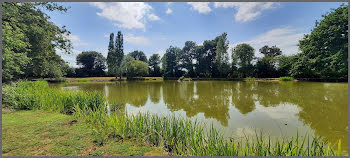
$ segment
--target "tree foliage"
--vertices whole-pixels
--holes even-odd
[[[125,56],[122,62],[122,67],[123,71],[126,75],[129,78],[136,77],[140,76],[139,77],[148,75],[149,71],[148,69],[148,65],[147,63],[142,61],[136,60],[133,57],[129,56]]]
[[[180,70],[179,69],[179,65],[177,61],[177,57],[178,57],[182,50],[180,48],[176,47],[170,46],[166,51],[162,60],[162,64],[164,68],[164,76],[169,77],[177,77],[182,75]]]
[[[110,38],[108,48],[107,62],[108,66],[108,73],[115,76],[119,75],[121,79],[122,73],[122,68],[121,66],[124,55],[123,42],[123,36],[121,32],[122,31],[118,31],[115,41],[115,43],[113,46],[114,34],[112,33],[110,34]]]
[[[84,76],[100,76],[104,75],[104,71],[106,68],[106,60],[101,53],[94,51],[84,51],[77,56],[76,60],[78,65],[82,66],[80,70],[80,73]]]
[[[305,77],[328,78],[347,78],[348,64],[348,5],[343,5],[329,13],[322,16],[323,18],[320,22],[316,21],[315,28],[299,42],[299,47],[302,53],[298,55],[298,59],[292,66],[291,70],[291,74],[295,77]]]
[[[216,48],[216,62],[218,69],[220,78],[221,77],[226,77],[225,74],[227,75],[230,69],[229,62],[229,56],[227,51],[228,49],[229,42],[227,39],[227,33],[224,33],[220,36],[219,36]]]
[[[144,53],[144,52],[136,50],[132,52],[128,54],[128,55],[132,57],[136,60],[142,61],[147,63],[147,57]]]
[[[70,54],[72,46],[70,42],[66,37],[71,33],[66,30],[64,26],[61,28],[55,25],[53,22],[49,21],[50,17],[41,10],[45,9],[51,11],[59,11],[64,12],[68,9],[54,3],[42,2],[19,3],[15,2],[2,2],[3,13],[2,18],[3,42],[2,52],[3,54],[2,60],[3,72],[3,81],[7,81],[24,77],[52,77],[50,76],[61,77],[66,73],[60,68],[67,65],[56,53],[56,50],[60,50]]]
[[[238,44],[233,50],[232,57],[236,63],[233,63],[233,65],[238,65],[239,67],[239,71],[242,75],[244,77],[252,75],[253,69],[252,61],[254,58],[254,48],[248,44],[244,43],[242,44]]]
[[[152,76],[159,76],[161,75],[160,68],[160,62],[161,64],[160,56],[158,54],[155,54],[151,55],[149,59],[148,64],[150,68],[149,75]]]

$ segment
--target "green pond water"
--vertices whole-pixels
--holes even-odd
[[[86,91],[100,91],[106,95],[110,103],[117,102],[123,104],[123,110],[129,114],[134,114],[140,112],[146,112],[153,113],[165,116],[176,116],[200,121],[208,124],[212,124],[223,132],[225,136],[236,138],[252,135],[261,131],[266,135],[273,137],[286,137],[295,136],[297,132],[301,135],[307,133],[312,136],[321,136],[332,143],[337,144],[338,140],[342,139],[342,150],[347,153],[348,147],[348,83],[297,82],[252,82],[230,81],[194,81],[189,82],[167,81],[125,81],[123,82],[99,82],[71,83],[51,84],[51,86],[74,90],[78,89]]]

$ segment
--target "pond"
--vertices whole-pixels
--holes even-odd
[[[337,144],[338,140],[342,139],[342,150],[347,153],[348,147],[348,83],[297,82],[268,82],[218,81],[193,81],[188,82],[168,81],[124,81],[122,82],[79,82],[55,84],[51,84],[51,86],[60,87],[65,89],[91,91],[100,91],[106,95],[110,103],[121,103],[123,110],[129,114],[134,114],[140,112],[147,112],[165,116],[173,116],[182,117],[200,121],[208,125],[212,124],[223,132],[225,136],[236,138],[255,135],[255,132],[261,132],[272,137],[285,137],[296,136],[297,132],[301,135],[308,134],[312,136],[321,136],[332,143]]]

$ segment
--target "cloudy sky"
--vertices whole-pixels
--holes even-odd
[[[275,45],[281,48],[282,52],[287,55],[294,54],[298,52],[297,44],[304,34],[310,33],[315,24],[315,21],[322,19],[321,15],[331,11],[331,8],[338,8],[342,3],[334,2],[298,2],[294,3],[286,2],[277,3],[269,2],[173,2],[152,2],[148,3],[144,2],[98,2],[94,3],[80,2],[63,2],[62,5],[70,8],[67,13],[53,12],[48,12],[51,20],[59,26],[65,25],[72,34],[68,38],[72,41],[74,49],[72,54],[67,54],[59,53],[65,61],[69,62],[70,65],[76,67],[75,60],[76,56],[83,51],[93,50],[101,52],[106,58],[110,32],[115,34],[119,31],[122,31],[124,38],[124,53],[126,54],[134,50],[141,50],[148,56],[155,53],[164,54],[166,49],[171,45],[183,48],[185,41],[189,40],[201,44],[205,40],[209,40],[213,39],[224,32],[228,32],[228,38],[231,48],[240,43],[250,43],[256,50],[256,56],[261,56],[258,49],[265,45]]]

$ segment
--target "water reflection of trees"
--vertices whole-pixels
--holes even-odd
[[[254,110],[255,108],[254,96],[254,92],[256,88],[256,82],[237,82],[231,84],[232,88],[232,102],[235,107],[243,114],[246,114]]]
[[[217,120],[224,126],[228,126],[230,97],[231,97],[233,106],[243,114],[247,114],[254,111],[257,103],[265,107],[277,106],[283,104],[292,104],[297,105],[300,109],[298,116],[303,123],[309,126],[314,130],[316,135],[322,136],[329,140],[333,143],[337,143],[338,139],[343,139],[342,148],[347,150],[348,126],[347,85],[334,83],[330,84],[324,83],[302,82],[224,82],[209,81],[189,82],[164,81],[166,82],[117,82],[112,84],[108,84],[107,88],[101,84],[80,84],[71,86],[78,86],[82,90],[95,90],[108,93],[108,101],[113,102],[121,103],[125,106],[126,103],[139,107],[145,105],[148,99],[153,103],[160,103],[162,95],[167,108],[173,111],[182,110],[186,112],[187,117],[192,117],[200,113],[204,114],[205,118],[212,118]]]
[[[221,83],[205,82],[165,82],[163,85],[163,95],[164,101],[168,108],[173,111],[176,111],[181,109],[185,111],[187,117],[193,117],[199,113],[203,113],[206,118],[213,118],[220,122],[223,126],[227,126],[229,117],[228,109],[229,107],[229,101],[230,91],[229,87],[226,87],[226,84]]]
[[[116,82],[109,86],[108,87],[108,99],[110,102],[123,103],[127,103],[137,107],[144,106],[146,103],[148,99],[149,92],[148,88],[149,86],[147,83],[143,82]]]

